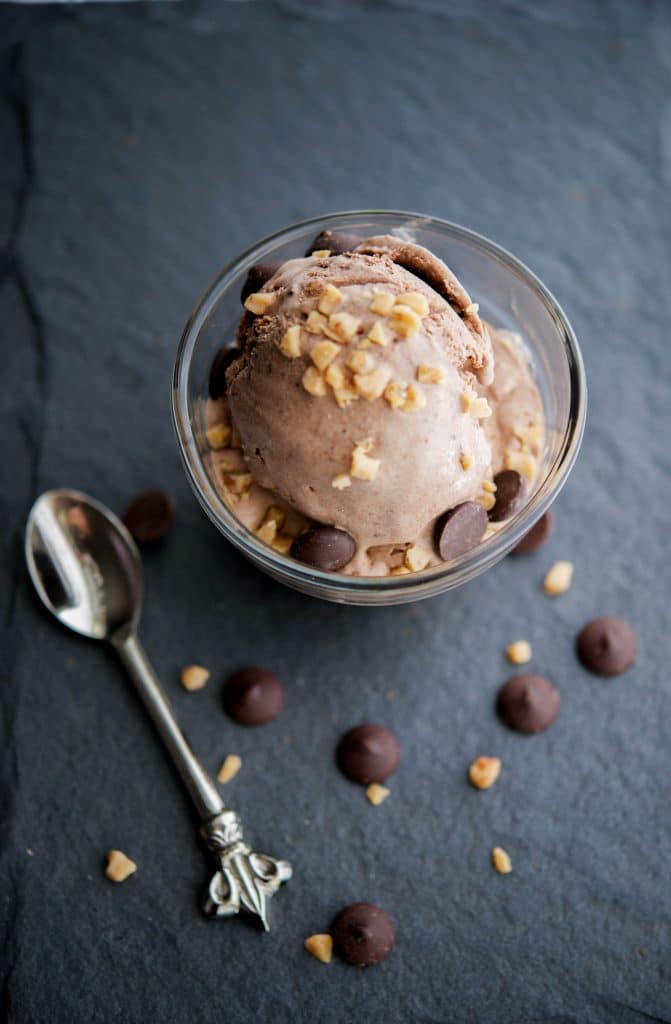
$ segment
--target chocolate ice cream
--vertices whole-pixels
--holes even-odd
[[[206,425],[213,473],[224,498],[243,523],[276,548],[319,567],[322,547],[325,567],[364,576],[417,571],[441,561],[440,551],[460,554],[456,524],[468,521],[468,545],[476,544],[487,528],[486,512],[495,504],[495,473],[509,468],[531,484],[544,443],[542,403],[519,338],[506,332],[490,331],[477,314],[479,309],[446,266],[425,248],[388,235],[363,240],[352,252],[338,252],[337,240],[309,256],[252,272],[254,290],[243,288],[245,310],[235,340],[240,352],[215,359],[215,395],[208,404]],[[469,514],[450,517],[444,514],[466,504]]]

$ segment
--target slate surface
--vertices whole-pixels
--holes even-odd
[[[2,1006],[11,1022],[421,1022],[501,1024],[671,1020],[671,942],[668,551],[671,112],[671,11],[667,3],[318,2],[288,0],[275,4],[194,4],[0,12],[0,199],[3,460],[0,493],[8,584],[3,587],[0,915]],[[542,554],[504,564],[456,593],[413,606],[379,611],[331,606],[288,592],[248,567],[202,516],[182,474],[169,420],[169,377],[177,338],[194,298],[218,266],[254,239],[293,220],[337,208],[414,208],[465,223],[508,246],[545,280],[567,310],[582,341],[591,389],[589,424],[581,458],[557,506],[557,533]],[[178,524],[164,548],[147,555],[143,637],[190,737],[210,770],[231,750],[243,755],[244,769],[226,791],[260,848],[292,858],[296,878],[273,903],[274,929],[265,937],[240,923],[208,924],[194,903],[207,871],[180,788],[113,657],[51,625],[29,593],[21,562],[21,531],[30,502],[43,488],[69,484],[90,491],[119,511],[138,488],[163,483],[179,500]],[[343,902],[378,901],[398,920],[398,948],[383,965],[367,971],[318,964],[301,949],[305,935],[324,929]],[[520,636],[534,642],[537,668],[550,674],[562,691],[562,714],[548,734],[530,739],[506,733],[493,715],[493,695],[508,671],[501,650]],[[331,751],[344,728],[368,718],[391,726],[402,740],[404,758],[388,801],[376,810],[335,772]],[[220,681],[229,668],[253,660],[273,668],[287,680],[287,708],[278,722],[252,732],[232,725],[220,710]],[[575,662],[572,638],[583,621],[603,611],[628,616],[640,634],[640,658],[626,678],[602,683]],[[501,782],[485,795],[468,789],[464,767],[482,751],[504,758]],[[575,586],[556,602],[539,594],[542,573],[556,557],[575,561]],[[139,863],[138,875],[119,888],[103,879],[104,852],[120,846]],[[197,696],[180,690],[177,670],[193,659],[213,667],[214,681]],[[510,850],[515,872],[500,878],[488,864],[495,843]]]

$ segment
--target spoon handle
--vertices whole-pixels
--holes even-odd
[[[199,762],[178,724],[169,702],[153,669],[141,645],[136,633],[132,632],[112,641],[165,745],[189,793],[201,819],[205,821],[225,811],[225,806],[213,782]]]

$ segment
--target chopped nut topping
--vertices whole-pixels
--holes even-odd
[[[245,308],[256,315],[260,315],[266,312],[275,302],[277,297],[276,293],[270,292],[257,292],[249,295],[244,303]]]
[[[323,376],[316,367],[312,366],[307,368],[302,377],[302,383],[303,387],[309,394],[319,397],[323,396],[327,393],[325,380]]]
[[[256,531],[256,536],[265,543],[272,544],[278,532],[278,525],[273,519],[268,521],[264,521]]]
[[[278,533],[272,542],[272,548],[282,554],[288,554],[291,548],[294,539],[291,535],[283,533]]]
[[[372,805],[377,806],[381,804],[390,794],[390,790],[381,784],[373,783],[366,788],[366,796],[368,800]]]
[[[371,451],[373,444],[372,439],[368,438],[356,445],[352,454],[350,472],[351,476],[362,480],[371,481],[376,478],[380,465],[380,460],[369,457],[367,452]]]
[[[369,373],[375,369],[375,361],[371,355],[365,352],[355,350],[348,359],[347,366],[354,371],[361,374]]]
[[[503,849],[499,847],[495,847],[492,851],[491,857],[493,865],[497,872],[502,874],[506,874],[512,872],[512,866],[510,858],[507,852]]]
[[[318,250],[314,250],[311,254],[311,256],[321,258],[328,258],[331,254],[331,250],[327,249],[320,249]]]
[[[398,304],[394,306],[389,318],[392,327],[400,337],[407,338],[417,333],[421,327],[421,317],[410,306],[403,304]]]
[[[328,385],[335,389],[346,387],[346,380],[342,365],[335,363],[331,363],[328,367],[325,373],[325,380]]]
[[[324,333],[324,329],[328,323],[328,318],[316,310],[312,310],[308,316],[304,327],[307,332],[315,334],[320,334]]]
[[[332,937],[328,934],[315,934],[308,937],[304,942],[304,948],[321,962],[326,964],[331,963],[333,943]]]
[[[416,374],[416,379],[421,383],[440,384],[445,378],[445,373],[444,369],[426,364],[420,364],[417,369]]]
[[[225,488],[235,495],[242,495],[250,489],[252,482],[252,474],[247,472],[226,472],[222,474],[222,478]]]
[[[483,479],[482,488],[484,492],[491,494],[496,494],[497,486],[492,479]]]
[[[415,383],[410,383],[407,388],[405,401],[402,406],[402,412],[411,413],[420,410],[426,406],[426,397],[419,387]]]
[[[405,566],[401,565],[390,569],[389,574],[391,576],[397,576],[410,574],[410,570]]]
[[[369,307],[370,311],[376,314],[386,316],[390,314],[394,306],[396,300],[394,294],[384,291],[379,291],[374,293],[373,299]]]
[[[496,502],[495,496],[492,494],[484,491],[474,500],[479,504],[487,511],[493,508]]]
[[[217,774],[217,781],[222,784],[226,784],[237,775],[242,765],[242,760],[237,754],[229,754],[224,760]]]
[[[107,878],[118,883],[122,882],[137,870],[137,865],[120,850],[110,850],[107,854],[107,865],[105,871]]]
[[[459,459],[461,467],[465,472],[471,469],[474,463],[473,455],[466,453],[462,452]]]
[[[488,418],[493,414],[486,397],[476,397],[472,403],[469,410],[470,413],[474,418],[479,419]]]
[[[513,469],[520,473],[532,482],[536,474],[537,468],[537,461],[531,453],[522,451],[510,450],[505,452],[504,461],[505,469]]]
[[[373,325],[368,333],[367,338],[369,341],[381,347],[385,347],[389,344],[390,337],[389,333],[382,322],[378,320]]]
[[[280,507],[270,505],[267,509],[264,515],[261,525],[272,522],[274,522],[277,528],[281,529],[284,524],[286,518],[285,513]]]
[[[300,337],[301,333],[301,329],[299,325],[293,325],[286,331],[281,340],[280,345],[280,351],[288,358],[295,358],[301,355]]]
[[[231,428],[223,423],[220,423],[213,426],[206,431],[206,439],[210,448],[214,450],[218,450],[226,448],[229,442],[231,435]]]
[[[477,398],[477,393],[472,390],[468,390],[460,393],[461,406],[464,413],[470,412],[471,409],[474,402]]]
[[[210,672],[204,667],[197,665],[189,665],[182,669],[180,677],[181,682],[185,689],[191,692],[200,690],[205,686],[210,677]]]
[[[477,315],[479,311],[479,303],[471,303],[465,307],[464,311],[465,315]]]
[[[332,284],[327,284],[322,291],[320,297],[317,307],[319,312],[327,316],[333,313],[341,302],[343,297],[341,292]]]
[[[360,396],[368,401],[373,401],[381,397],[389,381],[390,375],[390,370],[385,367],[379,367],[364,375],[356,374],[354,378],[354,385],[357,392]]]
[[[427,316],[429,312],[429,304],[426,296],[418,292],[408,292],[396,295],[395,305],[405,305],[409,307],[417,313],[421,317]]]
[[[362,351],[370,348],[372,344],[370,338],[364,337],[357,345],[357,349]]]
[[[331,314],[328,323],[330,330],[334,332],[341,341],[350,341],[355,335],[360,325],[359,319],[345,312]]]
[[[510,644],[506,649],[506,655],[509,661],[514,664],[525,664],[531,660],[532,656],[532,649],[531,644],[527,641],[517,641]]]
[[[359,400],[359,396],[353,387],[346,384],[341,387],[337,387],[333,389],[333,392],[336,402],[340,408],[346,408],[351,402]]]
[[[519,440],[523,450],[531,450],[538,453],[543,440],[543,429],[539,423],[533,423],[525,427],[515,428],[514,433],[517,439]]]
[[[406,551],[404,557],[405,566],[412,572],[417,572],[423,570],[428,564],[430,560],[430,554],[418,545],[411,545]]]
[[[340,346],[331,341],[325,340],[316,344],[312,349],[310,353],[310,357],[319,370],[323,372],[330,364],[340,352]]]
[[[544,589],[547,594],[553,596],[559,595],[565,593],[571,585],[573,572],[573,564],[567,561],[557,561],[550,569],[547,573],[544,579]]]
[[[384,393],[384,398],[392,408],[402,408],[406,400],[407,390],[407,385],[400,382],[391,381],[386,387]]]
[[[342,490],[347,488],[351,486],[351,479],[348,474],[339,474],[335,477],[333,479],[331,483],[332,487],[338,490]]]
[[[482,789],[487,789],[491,787],[497,779],[500,773],[501,767],[501,759],[494,757],[478,757],[470,764],[468,773],[470,782],[477,788]]]

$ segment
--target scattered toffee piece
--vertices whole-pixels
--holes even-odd
[[[364,967],[378,963],[389,954],[394,944],[395,936],[395,927],[393,921],[381,908],[367,902],[360,902],[344,907],[334,919],[331,929],[335,952],[342,959],[355,966]]]
[[[394,734],[384,727],[372,724],[364,724],[352,729],[344,735],[339,743],[336,756],[340,770],[351,781],[365,785],[383,782],[397,769],[400,759],[400,746]]]
[[[341,255],[352,251],[361,243],[361,238],[355,234],[339,233],[326,230],[318,234],[306,252],[305,256],[310,256],[314,251],[325,250],[329,250],[332,255]]]
[[[509,679],[499,691],[497,706],[499,715],[508,727],[517,731],[531,734],[542,732],[552,724],[558,715],[560,706],[560,693],[549,680],[535,673],[524,673]]]
[[[495,523],[509,518],[520,509],[526,497],[527,489],[526,479],[516,470],[503,470],[495,475],[494,480],[496,487],[496,501],[489,513],[489,519]]]
[[[259,264],[252,266],[249,270],[246,278],[241,290],[240,300],[243,304],[249,295],[261,290],[266,283],[283,264],[280,262],[271,262],[269,263]]]
[[[434,531],[434,543],[440,557],[445,561],[453,559],[474,547],[482,538],[487,526],[488,518],[485,509],[477,503],[469,501],[461,504],[443,514],[437,519]]]
[[[553,529],[553,517],[552,513],[549,509],[533,526],[511,552],[513,556],[521,555],[531,553],[535,551],[543,545],[549,538]]]
[[[229,366],[241,355],[241,351],[238,347],[232,346],[228,346],[220,348],[215,356],[211,367],[209,379],[209,394],[212,399],[215,400],[223,396],[226,392],[226,372]]]
[[[588,622],[577,636],[577,650],[580,660],[587,669],[596,674],[607,676],[614,676],[625,672],[634,662],[637,651],[637,640],[634,632],[627,622],[616,617],[604,616]]]
[[[144,492],[136,496],[127,507],[122,517],[125,525],[136,542],[140,544],[152,543],[159,540],[167,534],[173,522],[175,513],[175,503],[171,496],[161,490],[157,489]]]
[[[295,539],[290,550],[291,555],[299,561],[318,569],[326,571],[337,571],[344,567],[354,556],[356,552],[356,542],[347,532],[328,526],[314,525]]]
[[[282,683],[273,673],[259,667],[249,667],[237,672],[227,680],[224,689],[224,706],[227,713],[237,723],[245,725],[258,725],[271,721],[279,715],[284,703],[284,689]]]

